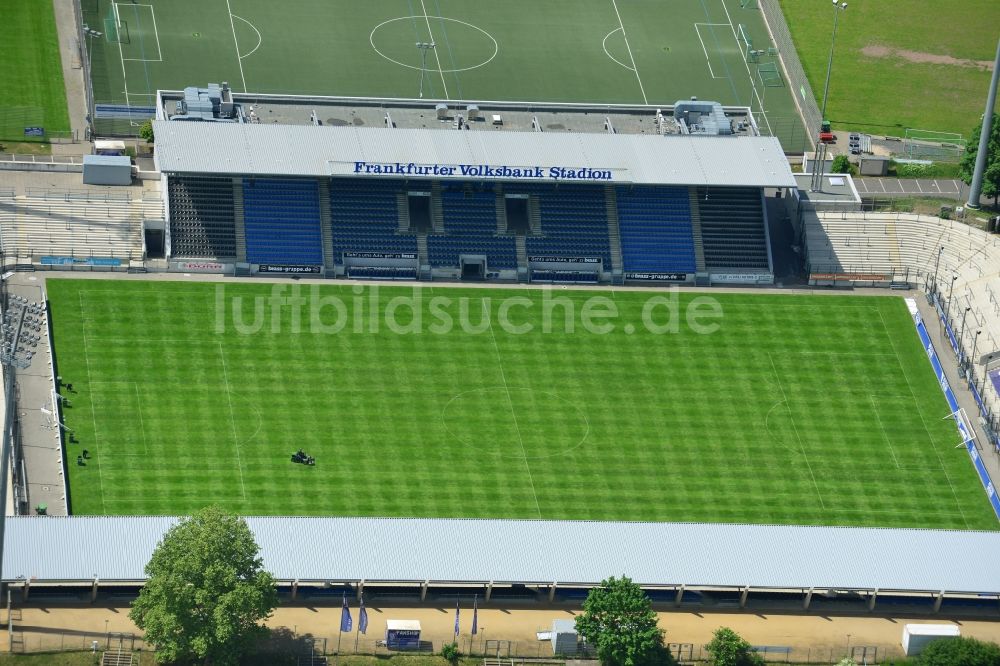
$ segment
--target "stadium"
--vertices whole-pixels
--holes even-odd
[[[162,5],[111,5],[102,33],[112,34],[91,63],[118,54],[125,97],[94,111],[108,128],[151,112],[156,151],[148,160],[96,155],[77,163],[0,170],[0,240],[4,269],[5,452],[11,459],[2,579],[18,600],[92,603],[136,594],[150,553],[175,518],[214,503],[247,517],[286,603],[360,598],[418,605],[473,596],[489,603],[576,606],[602,578],[625,570],[662,609],[799,609],[812,613],[900,612],[925,617],[992,617],[1000,600],[1000,579],[992,568],[960,565],[969,555],[1000,547],[1000,504],[992,480],[1000,470],[1000,236],[956,220],[865,211],[851,176],[792,173],[787,149],[812,118],[797,95],[775,91],[765,49],[748,60],[749,33],[772,34],[766,16],[696,26],[727,25],[738,48],[698,54],[747,67],[749,94],[717,101],[684,92],[666,102],[569,99],[558,86],[547,102],[439,95],[462,67],[416,67],[428,97],[327,96],[274,78],[241,93],[226,83],[136,89],[171,49],[151,20]],[[767,88],[796,120],[766,113],[759,97]],[[774,76],[791,80],[794,68],[773,51]],[[92,71],[94,88],[113,86]]]

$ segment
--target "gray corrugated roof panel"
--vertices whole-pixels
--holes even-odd
[[[261,547],[264,564],[279,580],[464,581],[596,583],[610,575],[626,574],[641,584],[770,588],[868,589],[1000,593],[1000,572],[994,567],[956,565],[975,553],[1000,552],[1000,532],[709,524],[361,518],[253,517],[246,519]],[[3,573],[6,579],[69,580],[141,580],[150,554],[175,517],[14,517],[8,519]]]
[[[160,168],[168,172],[311,176],[356,175],[356,162],[383,165],[449,166],[486,165],[493,167],[540,167],[543,180],[551,180],[550,167],[610,173],[610,182],[645,184],[774,187],[795,187],[795,180],[776,137],[729,137],[589,134],[564,132],[540,133],[484,129],[461,131],[450,129],[392,129],[365,127],[295,126],[263,123],[247,124],[177,124],[170,121],[155,121]],[[582,178],[573,182],[608,182],[599,176]],[[456,168],[451,177],[477,178]],[[417,177],[421,174],[394,172],[396,176]]]

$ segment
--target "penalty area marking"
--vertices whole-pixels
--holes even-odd
[[[699,41],[702,46],[708,68],[713,79],[728,79],[728,76],[719,76],[715,75],[711,65],[709,55],[708,56],[706,45],[701,35],[699,26],[724,26],[729,27],[730,24],[726,23],[696,23],[694,25]]]
[[[455,73],[468,71],[486,66],[497,57],[499,49],[497,40],[488,32],[473,24],[453,18],[438,16],[413,15],[393,18],[382,22],[375,26],[370,33],[369,38],[370,43],[377,54],[389,61],[400,66],[419,71],[431,72],[438,71],[445,73]],[[380,51],[374,40],[375,33],[381,28],[393,22],[417,19],[423,18],[449,21],[469,27],[485,35],[493,44],[493,53],[487,59],[480,63],[468,67],[448,69],[429,68],[411,65],[397,60]]]
[[[251,22],[246,19],[236,15],[230,15],[234,18],[242,21],[248,25],[257,35],[258,41],[256,45],[252,50],[247,53],[243,55],[238,54],[240,59],[246,58],[253,54],[260,46],[262,42],[262,37],[258,29]]]
[[[157,59],[135,58],[123,58],[123,61],[152,62],[162,62],[163,58],[155,18],[155,13],[153,5],[138,3],[127,3],[130,7],[148,7],[152,20],[157,48]],[[132,10],[136,12],[136,18],[138,22],[138,10]],[[120,17],[120,12],[116,10],[116,14]],[[121,3],[115,2],[116,8]]]
[[[624,34],[622,27],[618,27],[609,32],[604,38],[602,42],[602,47],[606,55],[613,61],[624,68],[631,71],[635,72],[634,68],[620,61],[609,53],[606,43],[609,37],[617,32],[622,32],[623,36]]]

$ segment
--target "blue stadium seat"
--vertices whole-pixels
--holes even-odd
[[[601,257],[607,270],[612,268],[605,194],[603,185],[583,185],[567,184],[553,185],[540,183],[508,186],[504,191],[510,193],[530,193],[538,197],[541,220],[540,236],[530,236],[525,240],[528,255]]]
[[[300,180],[244,178],[243,183],[244,224],[246,239],[247,262],[254,263],[322,265],[323,261],[322,239],[318,193],[318,182],[314,180]]]
[[[335,258],[338,263],[343,263],[343,252],[417,253],[416,236],[398,233],[399,219],[397,196],[407,189],[414,189],[413,184],[405,185],[399,181],[354,178],[350,179],[333,179],[330,184],[330,201]]]
[[[696,262],[688,192],[687,188],[660,186],[619,186],[616,190],[623,268],[626,272],[692,273],[696,271]]]
[[[517,256],[514,236],[497,236],[496,196],[492,188],[482,189],[482,184],[469,190],[463,185],[443,185],[442,196],[445,234],[428,236],[428,252],[430,265],[444,267],[459,266],[459,254],[483,254],[487,256],[487,266],[489,270],[517,269]]]

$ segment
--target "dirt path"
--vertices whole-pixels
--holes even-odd
[[[913,51],[873,44],[865,46],[861,50],[863,55],[876,58],[897,57],[918,64],[931,64],[950,65],[962,67],[972,67],[988,71],[992,69],[993,62],[989,60],[982,60],[960,59],[952,56]]]
[[[658,615],[669,643],[693,644],[695,657],[717,627],[728,625],[756,646],[791,648],[789,656],[804,662],[830,663],[847,653],[849,644],[854,650],[877,648],[879,656],[901,654],[900,641],[904,625],[908,623],[943,623],[960,625],[961,634],[1000,643],[1000,621],[959,621],[886,617],[843,617],[740,613],[663,612]],[[91,640],[105,641],[106,632],[140,633],[129,620],[127,607],[31,607],[15,611],[15,640],[18,649],[30,651],[74,647],[89,648]],[[466,606],[461,613],[460,648],[465,652],[482,653],[488,641],[512,641],[511,651],[522,656],[552,656],[550,644],[537,638],[536,632],[551,630],[553,620],[572,620],[578,611],[567,609],[509,609],[483,608],[478,611],[478,636],[470,636],[472,613]],[[370,606],[367,635],[343,634],[341,645],[342,653],[354,653],[354,638],[360,638],[357,651],[370,653],[377,650],[375,641],[384,637],[386,619],[419,620],[422,626],[422,640],[433,642],[435,650],[453,638],[455,607],[413,607],[397,608]],[[341,609],[335,605],[331,607],[288,606],[279,608],[269,623],[273,627],[283,627],[295,635],[325,638],[328,653],[336,650]],[[355,606],[351,612],[357,629],[358,614]]]

